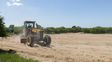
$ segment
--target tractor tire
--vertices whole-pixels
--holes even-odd
[[[28,37],[27,40],[28,41],[27,45],[31,47],[34,47],[34,43],[32,38],[30,37]]]
[[[44,41],[44,45],[43,46],[49,47],[51,43],[51,37],[48,35],[46,35],[43,40]]]

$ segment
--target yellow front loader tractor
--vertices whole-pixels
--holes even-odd
[[[41,26],[36,23],[36,21],[25,21],[24,23],[24,27],[22,36],[21,37],[20,42],[28,45],[29,46],[34,47],[35,43],[36,44],[43,46],[49,47],[51,43],[51,37],[49,35],[45,35],[43,30]]]

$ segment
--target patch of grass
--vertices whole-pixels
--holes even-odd
[[[0,62],[37,62],[39,61],[35,61],[31,59],[26,59],[22,57],[18,56],[20,55],[14,54],[7,53],[3,54],[0,54]]]

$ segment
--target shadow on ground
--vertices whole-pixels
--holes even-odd
[[[7,50],[0,49],[0,54],[11,53],[11,54],[15,54],[16,52],[16,51],[11,49]]]

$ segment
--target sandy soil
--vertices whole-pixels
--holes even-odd
[[[38,46],[40,47],[34,47],[32,48],[20,43],[19,38],[19,36],[16,36],[16,35],[6,39],[0,39],[0,48],[5,49],[13,49],[17,51],[17,53],[26,58],[32,58],[36,60],[38,60],[42,62],[112,62],[112,34],[91,34],[75,33],[69,33],[65,34],[53,34],[51,35],[52,39],[52,41],[51,48],[44,47]]]

